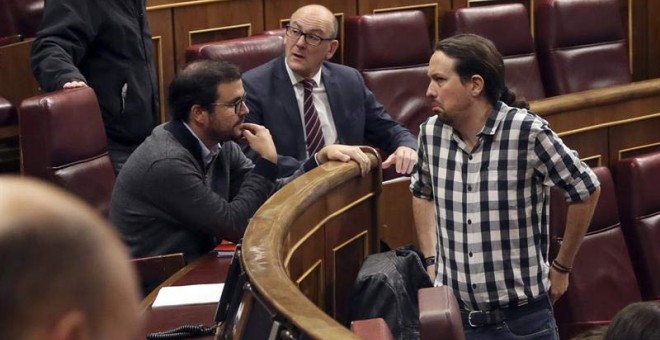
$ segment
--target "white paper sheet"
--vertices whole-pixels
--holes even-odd
[[[160,289],[157,296],[152,305],[152,308],[156,308],[166,306],[173,306],[212,303],[217,303],[219,300],[224,286],[223,282],[218,284],[204,284],[181,286],[164,287]]]

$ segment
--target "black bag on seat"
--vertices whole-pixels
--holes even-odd
[[[394,250],[368,256],[361,268],[353,288],[349,310],[349,317],[350,321],[382,317],[388,325],[395,339],[419,339],[419,317],[417,292],[420,288],[431,287],[432,284],[420,258],[421,253],[414,245],[400,246]]]

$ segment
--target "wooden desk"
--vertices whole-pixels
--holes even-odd
[[[161,307],[153,310],[151,306],[157,294],[159,288],[163,287],[211,283],[221,283],[225,282],[226,276],[231,259],[230,256],[217,257],[214,252],[209,254],[197,260],[183,268],[162,284],[143,300],[142,305],[145,310],[145,325],[142,335],[137,339],[145,339],[146,335],[150,333],[169,330],[184,325],[204,325],[209,326],[214,324],[214,317],[218,303],[170,307]],[[194,339],[213,339],[213,336]]]

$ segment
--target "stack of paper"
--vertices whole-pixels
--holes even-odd
[[[160,289],[156,298],[151,308],[156,308],[166,306],[173,306],[212,303],[218,303],[224,286],[223,282],[218,284],[204,284],[181,286],[164,287]]]

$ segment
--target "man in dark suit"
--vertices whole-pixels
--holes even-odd
[[[369,142],[391,155],[383,162],[383,169],[395,164],[396,172],[409,175],[417,159],[416,151],[417,147],[416,138],[405,127],[394,121],[366,86],[360,73],[353,68],[328,62],[336,51],[339,43],[336,39],[339,24],[331,11],[321,5],[307,5],[294,12],[287,28],[285,40],[285,55],[244,73],[243,79],[247,94],[247,105],[250,111],[245,121],[262,125],[269,129],[277,149],[280,175],[289,175],[314,152],[324,145],[335,144],[361,145]]]

